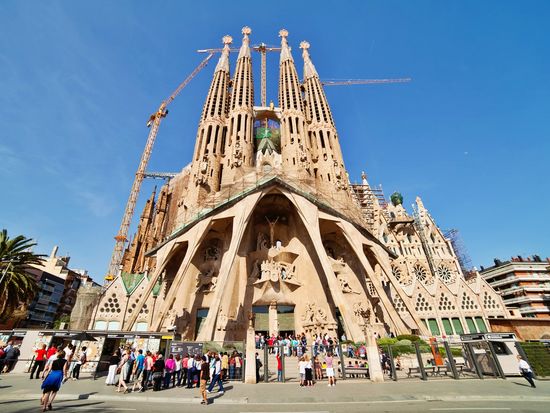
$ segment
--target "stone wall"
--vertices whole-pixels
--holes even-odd
[[[500,319],[489,319],[492,332],[514,332],[519,340],[527,340],[550,339],[550,319],[526,318]]]

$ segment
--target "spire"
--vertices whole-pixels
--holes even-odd
[[[222,40],[224,45],[221,55],[221,56],[215,69],[215,72],[222,71],[229,73],[230,69],[229,62],[229,56],[230,48],[229,46],[232,42],[232,37],[228,35],[225,35]]]
[[[222,139],[224,147],[222,150],[225,164],[223,171],[220,177],[222,186],[232,185],[254,166],[254,146],[253,131],[254,115],[253,111],[254,103],[254,90],[252,64],[249,43],[249,36],[252,30],[246,25],[242,30],[243,38],[237,61],[232,83],[228,112],[228,119],[225,126]]]
[[[243,36],[242,45],[239,52],[238,59],[241,59],[242,57],[246,57],[250,58],[249,37],[248,37],[251,33],[252,32],[250,28],[251,27],[246,26],[244,27],[243,27],[241,33],[242,31]]]
[[[281,45],[280,64],[288,60],[293,61],[293,60],[290,47],[288,45],[287,39],[288,35],[288,31],[285,29],[281,29],[279,32],[279,37],[281,37]]]
[[[304,78],[305,80],[309,79],[313,77],[318,77],[317,71],[310,58],[308,50],[310,46],[309,42],[305,41],[300,42],[300,47],[303,51],[302,54],[304,62]]]

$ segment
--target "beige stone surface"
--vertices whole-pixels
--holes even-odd
[[[476,274],[466,280],[451,244],[437,226],[420,199],[416,199],[416,211],[412,216],[399,204],[388,204],[375,196],[364,176],[361,184],[351,185],[346,171],[335,124],[319,77],[310,57],[308,42],[301,42],[304,65],[304,81],[300,82],[294,63],[286,30],[282,30],[278,106],[255,107],[249,44],[252,30],[245,28],[233,78],[229,74],[229,37],[224,37],[224,50],[216,67],[199,124],[192,163],[147,201],[134,239],[125,254],[123,273],[108,286],[91,326],[111,324],[125,330],[175,331],[187,340],[218,341],[246,340],[249,312],[267,313],[266,333],[279,333],[281,312],[295,333],[342,335],[353,341],[368,341],[372,352],[376,351],[373,335],[412,333],[431,335],[427,325],[435,323],[443,335],[449,319],[457,318],[465,331],[469,333],[468,320],[507,317],[501,298]],[[119,307],[111,312],[115,298]]]

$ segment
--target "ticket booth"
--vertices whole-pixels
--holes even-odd
[[[494,367],[487,362],[487,351],[490,345],[494,351],[497,360],[504,375],[508,376],[519,375],[517,356],[519,354],[515,345],[517,341],[515,334],[511,333],[481,333],[477,334],[467,334],[461,335],[461,341],[473,343],[475,347],[475,353],[479,363],[482,367],[485,374],[491,374]]]

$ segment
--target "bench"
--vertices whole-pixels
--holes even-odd
[[[427,375],[429,374],[433,376],[435,375],[436,371],[436,366],[424,366],[424,369]],[[408,368],[407,377],[410,378],[414,372],[420,374],[420,367],[410,367]],[[445,366],[440,366],[443,367]]]
[[[346,377],[352,378],[357,377],[361,377],[368,378],[370,377],[369,372],[369,368],[365,367],[346,367],[345,369]]]

